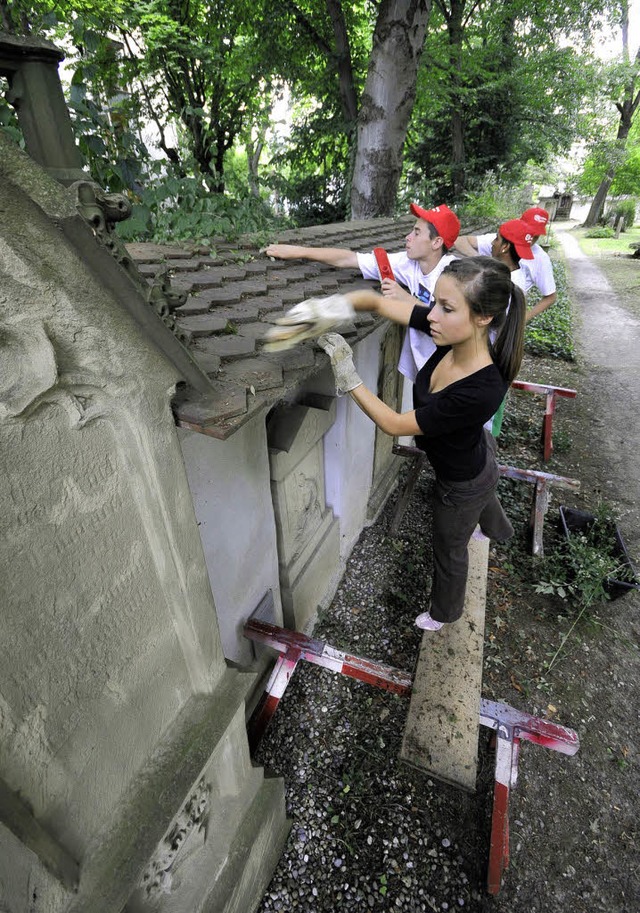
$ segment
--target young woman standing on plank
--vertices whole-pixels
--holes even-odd
[[[432,631],[459,619],[463,611],[468,570],[468,543],[477,524],[487,537],[503,541],[514,533],[496,494],[498,476],[494,439],[482,427],[497,410],[518,370],[522,359],[525,318],[524,293],[512,283],[508,267],[493,258],[475,257],[450,262],[437,281],[433,307],[392,302],[371,290],[359,290],[341,297],[340,317],[347,320],[349,312],[367,310],[430,335],[437,348],[416,376],[413,410],[399,414],[366,387],[355,370],[351,348],[338,333],[325,333],[317,342],[329,355],[339,393],[348,393],[381,430],[392,436],[415,435],[416,445],[425,452],[437,477],[433,492],[433,573],[429,610],[418,615],[417,626]],[[322,312],[322,299],[313,303],[318,313]],[[293,309],[298,318],[305,302]]]

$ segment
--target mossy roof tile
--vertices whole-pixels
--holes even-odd
[[[310,340],[284,352],[268,353],[261,348],[261,337],[287,309],[308,297],[320,297],[375,285],[362,279],[357,269],[336,269],[327,265],[298,259],[287,261],[269,259],[249,237],[234,244],[213,239],[210,247],[196,244],[128,244],[128,252],[151,283],[158,271],[169,269],[171,289],[189,293],[186,302],[174,312],[179,327],[187,332],[189,352],[212,381],[212,394],[201,398],[192,391],[181,388],[173,405],[178,424],[224,440],[248,420],[285,396],[295,395],[295,388],[312,373],[327,365],[326,355]],[[273,241],[311,246],[343,247],[357,251],[368,251],[379,245],[390,251],[404,250],[404,239],[414,222],[412,216],[398,220],[384,219],[300,228],[274,234]],[[340,328],[352,343],[370,332],[381,322],[371,314],[359,313],[355,321]],[[236,332],[224,333],[230,326]]]

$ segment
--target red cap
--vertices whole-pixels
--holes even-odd
[[[505,222],[497,229],[501,237],[514,244],[517,254],[521,259],[534,260],[534,255],[530,248],[533,241],[533,236],[530,225],[521,219],[516,219]]]
[[[529,226],[534,236],[545,235],[549,219],[549,213],[541,207],[534,207],[528,209],[523,212],[520,218]]]
[[[432,209],[428,210],[423,209],[415,203],[411,203],[410,208],[413,215],[430,223],[435,227],[439,235],[447,248],[451,248],[455,243],[458,237],[460,229],[460,222],[456,215],[444,204],[438,206]]]

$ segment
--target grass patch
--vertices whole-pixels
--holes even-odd
[[[637,227],[622,234],[620,239],[593,239],[585,238],[585,229],[579,229],[572,231],[584,253],[596,262],[598,267],[606,277],[622,306],[635,316],[640,318],[640,260],[632,258],[632,251],[629,247],[629,243],[640,243],[640,228]]]
[[[581,248],[587,256],[598,260],[609,257],[618,256],[630,257],[633,252],[629,245],[633,243],[640,243],[640,225],[622,232],[617,240],[615,237],[605,238],[591,238],[585,236],[590,229],[577,229],[573,232],[580,244]]]

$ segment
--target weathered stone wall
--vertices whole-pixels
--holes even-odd
[[[260,772],[250,768],[244,723],[244,698],[254,678],[226,668],[218,632],[215,609],[169,399],[179,375],[102,283],[97,265],[80,256],[58,229],[61,220],[75,218],[66,192],[12,147],[0,150],[0,215],[0,509],[3,519],[0,559],[3,610],[0,614],[0,845],[5,851],[0,867],[0,906],[16,913],[29,911],[119,913],[153,861],[168,890],[167,900],[153,909],[185,909],[187,885],[174,873],[184,858],[179,840],[169,856],[161,851],[199,789],[208,799],[190,828],[199,835],[198,853],[188,852],[200,901],[215,896],[218,910],[251,909],[274,862],[286,831],[282,787],[265,786]],[[246,815],[256,811],[256,796],[261,799],[254,840],[247,841]],[[241,873],[249,860],[259,877],[244,879]],[[224,888],[233,870],[236,886]],[[70,885],[76,865],[77,891]],[[271,829],[271,842],[259,835]]]
[[[343,562],[347,560],[363,528],[368,524],[371,514],[377,511],[395,485],[397,476],[397,461],[392,463],[391,448],[394,439],[387,436],[380,437],[375,426],[349,396],[338,398],[336,406],[336,421],[324,439],[327,500],[340,522],[340,552]],[[389,335],[396,337],[395,327],[382,326],[355,346],[354,357],[356,367],[365,384],[372,390],[387,394],[384,399],[395,408],[395,385],[393,396],[380,380],[388,375],[390,370],[394,385],[398,376],[393,357],[394,347],[388,348],[386,344]],[[327,371],[329,389],[334,388],[332,375]]]

